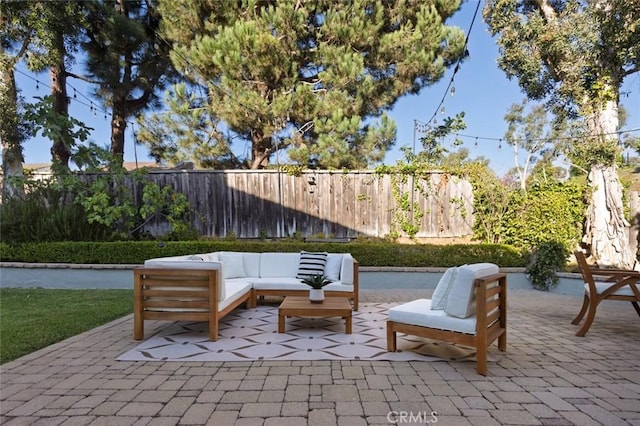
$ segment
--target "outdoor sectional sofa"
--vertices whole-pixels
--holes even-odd
[[[209,322],[209,339],[215,341],[218,337],[218,321],[243,303],[249,308],[255,307],[262,296],[307,296],[311,287],[301,282],[301,274],[310,274],[307,262],[315,253],[302,252],[298,253],[275,253],[221,252],[147,259],[142,267],[134,268],[134,339],[139,340],[144,339],[144,320],[199,321]],[[327,253],[322,268],[311,272],[321,273],[333,281],[323,288],[327,297],[345,297],[351,299],[354,310],[358,310],[358,263],[349,253]]]

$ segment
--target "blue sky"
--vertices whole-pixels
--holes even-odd
[[[489,159],[492,168],[500,177],[515,165],[512,148],[504,143],[500,144],[498,140],[503,137],[506,129],[504,116],[511,105],[525,99],[516,82],[507,80],[503,72],[497,68],[498,49],[483,20],[481,5],[469,36],[468,47],[470,55],[461,65],[453,80],[455,91],[453,96],[446,90],[453,75],[453,69],[449,69],[438,84],[423,89],[419,95],[406,96],[400,99],[389,114],[397,123],[397,144],[386,156],[385,163],[393,164],[401,157],[400,146],[412,147],[414,142],[414,125],[416,121],[426,123],[435,113],[438,120],[464,111],[467,129],[460,133],[472,137],[461,137],[472,159],[481,156]],[[70,106],[70,114],[95,129],[90,139],[102,146],[108,146],[110,136],[109,115],[91,108],[91,89],[80,81],[70,79],[69,83],[78,90]],[[630,115],[624,129],[640,128],[640,77],[636,74],[626,80],[623,90],[631,92],[629,96],[622,99]],[[27,101],[33,101],[33,96],[44,96],[48,94],[48,73],[26,76],[18,71],[16,78],[18,87]],[[45,163],[50,161],[50,141],[35,137],[24,144],[25,162],[30,163]],[[448,24],[459,26],[466,34],[472,21],[477,1],[467,1]],[[131,130],[128,126],[125,147],[125,161],[150,161],[146,148],[133,145]],[[441,115],[439,106],[444,96],[445,115]],[[420,145],[418,132],[415,141],[418,150]],[[69,88],[69,96],[74,97],[74,90]],[[41,82],[37,91],[35,78]]]

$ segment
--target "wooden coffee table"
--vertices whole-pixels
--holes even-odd
[[[343,297],[326,297],[323,303],[311,303],[307,297],[301,297],[287,296],[278,308],[278,333],[285,333],[285,317],[301,317],[305,318],[318,317],[322,318],[335,317],[340,317],[345,319],[346,323],[346,334],[352,334],[352,308],[347,298]]]

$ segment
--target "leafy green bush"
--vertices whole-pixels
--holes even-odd
[[[207,241],[197,241],[169,241],[165,242],[149,241],[101,242],[61,242],[20,244],[12,247],[0,245],[0,258],[4,261],[66,263],[91,264],[140,264],[150,258],[221,251],[274,252],[324,251],[331,252],[349,252],[357,259],[361,266],[437,267],[445,267],[476,262],[491,262],[503,267],[525,267],[527,258],[524,253],[509,246],[488,244],[452,245],[445,246],[424,244],[408,245],[384,242],[364,243],[360,242],[334,243],[291,241],[266,242],[262,241],[227,241],[223,240]]]
[[[93,241],[108,240],[111,233],[110,229],[102,224],[90,223],[84,210],[81,206],[67,202],[68,194],[51,187],[42,186],[35,189],[20,199],[5,199],[0,206],[0,233],[4,242],[12,243],[46,241]]]
[[[568,247],[575,246],[581,238],[585,207],[583,196],[585,187],[582,180],[572,180],[565,182],[550,182],[543,185],[534,185],[527,192],[515,191],[511,192],[509,206],[502,220],[501,243],[524,248],[530,250],[551,240],[560,242]]]
[[[557,273],[565,269],[567,257],[569,256],[569,251],[562,242],[555,241],[543,243],[533,252],[531,261],[526,269],[526,275],[532,282],[534,288],[546,291],[554,287],[558,284],[559,280]]]

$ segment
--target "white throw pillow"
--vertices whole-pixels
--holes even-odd
[[[301,251],[298,270],[296,278],[301,279],[316,275],[324,275],[325,266],[328,253],[326,252],[311,252]]]
[[[456,276],[458,268],[456,267],[451,267],[446,270],[442,276],[438,284],[433,293],[431,301],[431,310],[444,310],[446,306],[450,291]]]
[[[451,316],[459,318],[466,318],[474,315],[476,311],[474,280],[499,273],[499,269],[497,265],[489,263],[477,263],[458,267],[457,273],[449,293],[445,309],[445,313]]]
[[[219,254],[219,258],[223,265],[223,274],[225,279],[240,278],[246,277],[243,260],[242,254]]]
[[[324,270],[324,275],[329,279],[333,281],[340,281],[340,272],[342,264],[343,256],[342,254],[338,254],[332,253],[333,254],[328,254],[325,265]]]

